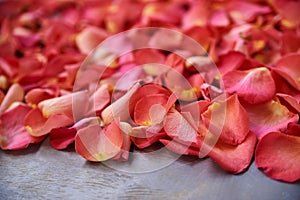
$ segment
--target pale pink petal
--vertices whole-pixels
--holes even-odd
[[[76,44],[78,47],[81,53],[86,54],[88,54],[105,39],[108,35],[105,30],[99,28],[94,26],[89,26],[82,30],[76,37]]]
[[[127,92],[127,93],[120,98],[118,99],[107,107],[102,111],[101,116],[105,124],[107,124],[111,122],[115,119],[119,119],[121,121],[127,120],[130,116],[130,112],[129,111],[130,105],[129,100],[130,102],[131,97],[138,89],[141,86],[140,83],[135,83]]]
[[[1,105],[0,106],[0,115],[13,103],[15,102],[22,101],[24,97],[24,91],[22,87],[19,84],[15,83],[9,89],[7,93],[2,101]]]
[[[242,0],[233,0],[235,1],[230,1],[228,6],[230,11],[230,16],[237,21],[243,20],[244,21],[250,21],[254,19],[256,17],[260,15],[269,13],[271,12],[271,8],[267,6],[262,5],[249,2]]]
[[[63,114],[67,116],[72,119],[73,117],[73,106],[77,107],[76,111],[78,113],[74,113],[75,117],[82,116],[86,114],[88,106],[89,106],[88,102],[88,95],[87,91],[80,91],[75,93],[71,93],[66,95],[42,101],[38,104],[38,108],[42,111],[43,116],[47,118],[57,114]]]
[[[225,27],[229,25],[230,23],[229,19],[225,10],[219,10],[215,12],[210,16],[210,17],[209,21],[210,25],[217,27]]]

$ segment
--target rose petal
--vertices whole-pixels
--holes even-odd
[[[166,117],[164,125],[164,129],[167,135],[172,138],[184,145],[189,146],[191,145],[199,148],[200,134],[197,133],[198,127],[194,122],[195,121],[188,120],[180,113],[174,109],[170,111]]]
[[[288,182],[294,182],[300,179],[300,170],[299,166],[300,160],[300,137],[288,135],[278,132],[272,132],[262,137],[257,146],[255,154],[255,158],[256,166],[264,171],[265,174],[273,179],[280,180]]]
[[[220,138],[224,143],[232,145],[237,145],[243,142],[248,134],[249,130],[249,120],[248,115],[246,111],[240,103],[236,95],[232,95],[224,101],[220,102],[214,102],[209,106],[207,111],[203,113],[203,117],[205,118],[207,125],[212,133],[218,135],[220,134]]]
[[[65,54],[61,54],[57,55],[47,62],[44,68],[44,76],[56,77],[58,74],[64,71],[64,66],[68,65],[69,64],[74,64],[83,61],[84,57],[84,56],[78,53],[67,53]]]
[[[239,67],[241,67],[245,60],[245,55],[240,52],[235,51],[231,51],[226,54],[220,56],[220,60],[218,64],[217,63],[218,69],[219,69],[221,74],[224,75],[228,72],[239,69]]]
[[[151,126],[151,125],[159,123],[163,120],[164,117],[167,112],[166,107],[165,109],[168,100],[168,96],[161,94],[156,94],[152,95],[148,95],[140,99],[136,104],[134,110],[134,120],[137,125]]]
[[[113,120],[113,122],[102,129],[99,125],[92,125],[85,128],[79,130],[75,138],[75,146],[76,152],[86,159],[90,161],[104,161],[114,157],[120,152],[123,142],[123,138],[122,133],[117,124]]]
[[[299,91],[300,91],[300,81],[299,83],[300,77],[300,72],[299,68],[300,62],[300,54],[290,54],[285,56],[284,56],[277,62],[275,68],[274,66],[274,71],[278,73],[281,76],[287,81],[296,89]]]
[[[217,143],[212,150],[208,155],[214,160],[225,170],[231,173],[237,174],[242,172],[245,171],[250,164],[252,159],[257,139],[255,135],[250,131],[245,139],[241,144],[237,145],[231,145],[224,143],[220,140]]]
[[[293,122],[292,122],[288,124],[287,129],[283,132],[289,135],[298,136],[300,137],[300,124]]]
[[[19,84],[15,83],[17,84],[13,84],[9,89],[2,102],[0,106],[0,116],[13,102],[22,101],[24,97],[24,91],[22,87]]]
[[[50,118],[45,118],[42,113],[38,108],[34,108],[27,114],[24,120],[24,124],[26,128],[26,129],[30,134],[30,135],[38,137],[38,136],[42,136],[48,134],[52,129],[72,125],[74,122],[72,118],[70,118],[64,114],[54,114],[49,117]]]
[[[100,86],[93,94],[90,98],[89,101],[92,101],[93,109],[94,112],[96,112],[96,115],[100,115],[103,109],[110,103],[110,99],[109,86],[105,84],[105,85]]]
[[[79,115],[80,113],[82,117],[87,112],[88,102],[87,104],[88,99],[88,95],[87,91],[80,91],[78,92],[72,93],[62,96],[42,101],[38,104],[38,108],[41,110],[44,117],[47,118],[57,114],[63,114],[67,116],[72,119],[73,117],[73,111],[72,107],[75,106],[80,107],[75,110],[79,113],[74,113],[74,115]]]
[[[63,127],[55,128],[51,130],[49,135],[50,137],[50,145],[54,148],[59,150],[67,148],[67,147],[75,141],[75,138],[77,131],[78,130],[91,125],[98,124],[99,124],[100,119],[97,117],[88,117],[90,118],[85,118],[77,122],[71,127]]]
[[[282,17],[281,24],[286,27],[289,28],[293,28],[299,26],[300,22],[298,15],[299,13],[300,8],[300,4],[298,1],[294,1],[288,0],[289,1],[283,0],[274,0],[276,1],[271,1],[275,9],[280,15]]]
[[[134,108],[138,101],[144,97],[148,95],[159,94],[163,95],[170,96],[171,92],[165,88],[162,87],[162,86],[155,84],[146,84],[137,89],[136,91],[131,97],[129,103],[129,110],[132,116],[133,116],[133,114]]]
[[[163,126],[160,124],[156,124],[158,125],[148,126],[141,126],[133,127],[130,133],[131,139],[132,141],[135,145],[136,146],[141,149],[148,147],[159,140],[160,139],[165,137],[166,135],[166,133],[162,130]]]
[[[125,122],[120,122],[120,129],[122,130],[123,134],[123,142],[121,147],[121,151],[114,157],[111,159],[121,161],[126,161],[128,160],[130,151],[131,143],[130,133],[132,129],[131,125]]]
[[[299,100],[298,100],[292,96],[286,94],[278,93],[275,95],[277,96],[281,104],[285,106],[292,112],[298,114],[300,114],[300,104]]]
[[[245,21],[249,21],[253,20],[256,16],[269,13],[271,12],[271,8],[267,6],[262,5],[249,2],[245,1],[240,1],[234,0],[236,1],[230,1],[228,6],[230,10],[230,16],[234,19],[238,21],[241,20]]]
[[[127,92],[127,93],[120,98],[118,99],[107,107],[102,111],[101,116],[105,124],[107,124],[111,122],[115,119],[119,119],[121,121],[127,120],[130,116],[129,112],[131,103],[129,102],[131,98],[131,97],[138,89],[141,86],[140,83],[135,83]]]
[[[266,103],[254,105],[247,104],[243,104],[248,114],[250,121],[250,130],[254,132],[257,136],[259,139],[270,132],[275,131],[284,131],[286,128],[288,123],[293,122],[297,122],[298,120],[298,115],[291,112],[284,106],[277,101],[272,100],[272,101]]]
[[[98,45],[105,39],[108,35],[104,30],[94,26],[88,26],[79,33],[76,37],[76,44],[78,47],[80,52],[84,54],[88,54]]]
[[[199,156],[199,148],[197,148],[193,146],[187,146],[178,142],[174,141],[176,140],[161,139],[159,140],[163,145],[164,143],[165,147],[171,151],[180,155],[188,155]]]
[[[27,103],[32,106],[35,106],[40,102],[44,100],[53,98],[58,96],[58,90],[55,88],[36,88],[31,90],[26,94],[25,99],[26,103]]]
[[[253,69],[245,71],[237,71],[239,70],[229,72],[223,76],[223,79],[226,90],[229,94],[235,93],[245,101],[252,104],[262,103],[271,100],[275,95],[275,83],[273,79],[269,70],[263,66],[259,68]]]
[[[225,10],[219,10],[215,12],[210,16],[210,17],[209,21],[210,25],[217,27],[225,27],[229,25],[230,23],[229,19]]]
[[[293,87],[282,77],[276,72],[273,69],[272,71],[272,75],[276,85],[276,91],[277,93],[281,93],[293,96],[294,97],[299,100],[300,100],[300,96],[299,91],[298,91]]]
[[[182,20],[183,28],[184,29],[186,29],[195,26],[205,26],[207,23],[210,13],[208,8],[210,4],[209,2],[201,1],[195,1],[191,6],[191,7],[188,11],[184,16]]]
[[[6,150],[10,150],[23,149],[27,147],[30,143],[37,143],[41,142],[44,138],[43,136],[41,137],[36,137],[32,136],[26,131],[24,126],[23,123],[24,119],[28,112],[30,112],[31,108],[30,107],[23,104],[20,104],[15,107],[4,112],[0,117],[0,145],[1,149]]]
[[[75,140],[76,132],[77,134],[76,128],[71,127],[73,128],[59,127],[61,128],[55,128],[50,131],[50,145],[55,149],[59,150],[67,148],[70,144],[74,142]]]
[[[207,110],[207,109],[211,104],[211,102],[207,100],[198,100],[200,101],[195,101],[182,106],[180,109],[181,109],[181,113],[190,113],[191,118],[192,118],[195,123],[198,123],[201,118],[201,114]]]

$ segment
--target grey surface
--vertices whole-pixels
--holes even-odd
[[[239,175],[234,175],[228,174],[222,170],[210,159],[201,160],[184,156],[167,167],[150,173],[138,174],[127,173],[114,170],[100,163],[92,163],[86,161],[74,152],[73,147],[65,151],[58,151],[51,148],[48,141],[44,141],[42,145],[34,145],[25,150],[17,151],[0,151],[0,199],[55,199],[59,198],[64,199],[202,199],[217,200],[222,199],[227,200],[244,199],[242,200],[259,199],[265,200],[282,199],[300,200],[300,182],[289,184],[272,180],[263,175],[253,164],[246,173]]]

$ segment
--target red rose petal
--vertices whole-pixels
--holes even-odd
[[[165,109],[168,100],[168,96],[161,94],[156,94],[152,95],[148,95],[142,98],[137,102],[135,107],[134,110],[134,120],[137,125],[139,125],[150,126],[161,122],[166,114],[167,112],[166,107]]]
[[[300,124],[293,122],[292,122],[288,124],[287,129],[283,132],[289,135],[298,136],[300,137]]]
[[[288,0],[274,0],[276,1],[271,1],[275,9],[282,18],[281,23],[284,26],[288,28],[293,28],[299,26],[300,22],[300,20],[298,16],[300,8],[300,2],[296,1]]]
[[[218,64],[217,63],[218,69],[219,69],[221,74],[224,75],[228,72],[233,71],[231,70],[236,70],[240,67],[241,67],[244,62],[246,57],[245,56],[243,53],[235,51],[231,51],[226,54],[220,56],[220,60]]]
[[[210,131],[214,134],[220,133],[220,139],[225,143],[233,145],[237,145],[243,142],[248,134],[249,130],[249,120],[248,115],[246,111],[240,103],[236,95],[228,97],[225,101],[219,102],[215,102],[210,106],[209,106],[207,111],[203,115],[205,118]]]
[[[104,161],[114,157],[120,152],[123,142],[123,138],[122,133],[117,124],[113,120],[113,122],[102,129],[99,125],[92,125],[79,130],[75,138],[75,146],[76,152],[86,159],[90,161]]]
[[[25,100],[29,105],[34,106],[35,106],[40,102],[44,100],[53,98],[58,96],[58,91],[57,89],[47,88],[36,88],[31,90],[26,94],[25,99]]]
[[[42,113],[38,108],[35,108],[30,111],[26,116],[24,120],[24,124],[26,128],[26,129],[32,136],[36,136],[36,137],[45,135],[49,133],[52,129],[72,125],[74,122],[72,118],[70,118],[64,114],[54,114],[49,117],[50,118],[45,118]]]
[[[175,110],[171,110],[173,111],[169,112],[165,119],[164,129],[167,135],[172,138],[181,143],[188,146],[190,145],[199,147],[199,145],[200,135],[197,133],[198,127],[194,122],[195,121],[188,120],[180,113]],[[200,122],[195,122],[198,123]]]
[[[64,149],[68,146],[75,141],[75,137],[77,132],[76,128],[69,128],[61,127],[59,128],[55,128],[50,131],[50,145],[55,149],[59,149],[57,150]]]
[[[214,160],[225,170],[231,173],[237,174],[242,172],[245,171],[250,164],[252,159],[257,139],[255,135],[250,131],[245,139],[241,144],[237,145],[233,145],[227,144],[219,140],[212,150],[208,155]]]
[[[275,71],[293,86],[293,87],[299,91],[300,91],[300,81],[299,83],[300,77],[300,67],[299,69],[300,61],[300,54],[290,54],[283,57],[277,62],[275,67],[274,68]]]
[[[295,98],[289,95],[280,93],[277,93],[276,95],[278,98],[281,104],[285,106],[292,112],[298,114],[300,114],[300,104],[299,100],[298,100]]]
[[[49,135],[50,137],[50,145],[54,148],[59,150],[67,148],[67,147],[75,141],[75,138],[77,131],[78,130],[83,128],[94,124],[98,124],[100,119],[97,117],[92,117],[88,118],[85,118],[81,120],[76,123],[71,127],[63,127],[55,128],[51,130]]]
[[[245,101],[252,104],[262,103],[271,100],[275,95],[275,83],[273,79],[269,70],[264,67],[260,67],[262,68],[258,68],[245,71],[231,71],[224,75],[223,79],[226,90],[229,94],[235,93]]]
[[[254,132],[257,136],[259,139],[270,132],[277,131],[284,131],[286,128],[288,123],[293,122],[297,122],[298,120],[298,115],[291,112],[284,106],[279,102],[277,101],[272,100],[272,101],[262,104],[252,105],[248,104],[244,104],[245,109],[247,110],[250,121],[250,130]]]
[[[294,182],[300,179],[300,170],[299,166],[300,160],[300,137],[296,136],[287,135],[282,133],[277,132],[273,132],[264,136],[259,142],[257,146],[255,154],[255,158],[256,166],[264,171],[265,174],[273,179],[280,180],[288,182]]]
[[[164,144],[166,148],[175,153],[182,155],[188,155],[199,156],[199,148],[197,148],[193,146],[187,146],[178,142],[174,141],[176,140],[160,139],[159,141],[163,144]]]
[[[27,147],[30,143],[37,143],[41,142],[44,138],[43,136],[41,137],[35,137],[31,135],[25,130],[25,126],[23,124],[24,119],[28,112],[30,112],[31,108],[30,107],[23,104],[20,104],[15,107],[4,112],[0,117],[0,145],[1,149],[6,150],[10,150],[23,149]]]

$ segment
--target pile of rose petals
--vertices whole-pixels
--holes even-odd
[[[245,171],[254,157],[256,166],[272,179],[290,182],[294,182],[300,179],[300,124],[298,123],[300,110],[300,1],[288,0],[209,0],[136,0],[132,1],[122,0],[58,0],[8,0],[0,2],[0,145],[3,150],[25,149],[30,143],[40,143],[49,135],[51,146],[56,149],[63,149],[75,142],[76,152],[89,161],[104,161],[110,159],[121,161],[127,161],[133,146],[140,149],[147,148],[158,141],[171,151],[183,155],[201,156],[201,152],[207,150],[209,156],[225,170],[233,174]],[[217,65],[220,75],[207,79],[202,76],[211,76],[206,72],[201,74],[192,66],[174,53],[152,49],[138,50],[115,60],[104,72],[95,91],[73,91],[74,82],[81,64],[88,54],[100,43],[110,36],[129,29],[142,27],[162,27],[178,31],[192,38],[200,44]],[[147,63],[157,63],[166,65],[183,76],[190,84],[191,88],[182,87],[181,82],[168,77],[169,70],[160,70],[158,66],[144,65],[130,80],[137,80],[134,84],[116,86],[116,80],[135,66]],[[87,115],[79,120],[73,118],[72,101],[75,97],[83,113],[91,110],[89,102],[93,102],[94,116]],[[172,45],[174,38],[163,37],[159,40],[167,45]],[[224,83],[226,98],[219,98],[218,93]],[[206,137],[215,141],[215,145],[210,146],[205,142]],[[89,76],[87,83],[94,78]]]

